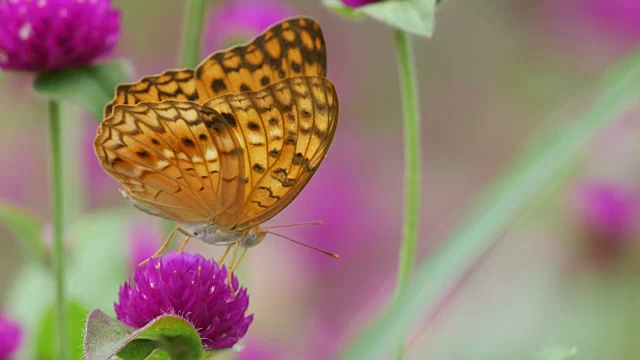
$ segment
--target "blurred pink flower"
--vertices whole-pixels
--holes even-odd
[[[137,265],[146,260],[158,250],[161,244],[162,234],[159,226],[151,226],[146,224],[134,223],[130,229],[129,244],[128,248],[129,252],[129,263],[131,268],[135,269]]]
[[[630,47],[640,42],[640,2],[636,0],[548,0],[543,2],[544,14],[555,23],[556,29],[568,33],[573,37],[579,38],[586,43],[601,40],[599,41],[613,42],[624,47]]]
[[[47,167],[42,155],[47,147],[37,141],[40,134],[32,128],[15,128],[9,127],[6,132],[0,139],[0,152],[6,156],[0,157],[0,168],[7,169],[0,174],[0,201],[6,201],[18,205],[44,212],[46,208],[42,206],[41,199],[47,197],[46,181],[47,177]]]
[[[36,1],[20,0],[0,1],[0,67],[6,70],[31,71],[37,72],[55,70],[86,65],[92,62],[95,58],[110,52],[118,41],[120,30],[120,11],[112,8],[110,0],[77,1],[73,0],[42,0]]]
[[[638,228],[640,217],[640,197],[636,192],[616,183],[592,181],[580,185],[577,190],[575,202],[578,219],[581,225],[591,233],[599,237],[603,237],[611,241],[620,241],[629,239]]]
[[[339,254],[340,258],[336,259],[305,249],[300,249],[300,256],[304,257],[308,272],[313,276],[313,303],[306,307],[314,319],[313,326],[314,332],[302,346],[311,350],[308,359],[320,359],[331,358],[340,348],[348,330],[357,325],[353,324],[355,316],[394,277],[400,232],[401,200],[395,201],[377,190],[378,167],[370,166],[371,154],[368,150],[372,144],[379,144],[377,138],[368,138],[366,132],[340,127],[326,158],[309,184],[291,206],[291,214],[295,214],[295,219],[289,217],[290,221],[323,220],[324,226],[298,228],[294,237],[310,244]],[[397,171],[388,167],[387,171]]]
[[[238,360],[271,360],[282,359],[286,352],[284,347],[266,339],[254,337],[249,338],[244,340],[243,344],[244,348],[239,352],[235,358]]]
[[[219,50],[228,46],[249,40],[262,32],[274,24],[286,18],[294,16],[298,13],[291,7],[273,0],[231,0],[226,2],[221,6],[215,8],[212,15],[209,19],[205,37],[206,51],[209,52]]]
[[[19,325],[11,320],[7,318],[2,314],[0,314],[0,360],[7,360],[12,359],[12,354],[20,347],[22,340],[22,331]]]
[[[358,7],[366,5],[372,3],[379,2],[382,0],[342,0],[343,3],[348,6],[353,7]]]
[[[108,198],[113,198],[113,194],[117,194],[118,183],[113,179],[103,170],[95,153],[93,145],[98,125],[95,119],[92,117],[87,119],[83,122],[84,128],[84,132],[81,139],[82,153],[81,157],[82,161],[83,170],[84,180],[86,185],[87,197],[87,201],[90,207],[96,206],[102,194],[107,194]],[[122,198],[117,199],[122,201]],[[118,203],[123,205],[123,202]]]

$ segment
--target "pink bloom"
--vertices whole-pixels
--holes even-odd
[[[18,324],[0,314],[0,360],[6,360],[11,359],[12,354],[20,347],[22,340],[22,330]]]
[[[236,276],[232,277],[233,288],[238,290],[233,294],[227,283],[227,269],[219,267],[215,261],[193,254],[170,252],[163,257],[152,259],[143,266],[136,267],[133,282],[127,282],[120,288],[119,301],[114,307],[119,320],[128,325],[137,328],[142,327],[161,315],[172,314],[184,317],[188,321],[197,329],[203,341],[204,348],[212,349],[224,349],[232,347],[246,334],[253,319],[253,315],[245,316],[249,303],[249,297],[245,288],[240,288]]]
[[[362,6],[381,1],[382,0],[342,0],[343,3],[348,6],[353,7],[358,7]]]
[[[205,37],[206,41],[206,50],[210,52],[218,50],[230,45],[246,41],[258,35],[268,28],[272,25],[286,18],[291,17],[297,14],[295,10],[288,6],[272,0],[232,0],[227,2],[222,6],[215,9],[213,15],[209,18],[208,26]]]
[[[609,240],[617,241],[629,239],[637,229],[640,212],[640,198],[637,193],[616,183],[598,182],[587,182],[578,188],[576,199],[576,208],[579,221],[591,233]]]
[[[0,68],[7,70],[42,72],[86,65],[98,57],[110,52],[118,40],[120,29],[120,12],[112,8],[110,0],[89,0],[85,1],[69,0],[8,0],[0,2]]]

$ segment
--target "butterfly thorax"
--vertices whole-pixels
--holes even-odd
[[[258,226],[242,229],[226,230],[213,223],[194,223],[192,224],[181,224],[180,227],[188,232],[192,237],[200,239],[206,243],[217,245],[228,245],[238,243],[243,247],[246,248],[252,247],[258,244],[264,237],[266,232],[262,231]]]

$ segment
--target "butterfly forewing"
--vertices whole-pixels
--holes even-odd
[[[243,149],[245,174],[240,178],[238,184],[245,189],[239,192],[232,206],[213,220],[223,228],[243,228],[264,222],[275,215],[291,202],[307,183],[326,154],[336,128],[338,112],[338,102],[333,85],[328,79],[317,77],[293,77],[273,84],[260,91],[217,97],[204,104],[221,114],[238,134],[240,145]],[[224,182],[220,193],[226,193]]]
[[[227,50],[214,53],[206,59],[194,70],[189,69],[168,71],[156,76],[145,77],[135,83],[117,86],[115,98],[105,108],[105,117],[110,116],[116,104],[134,104],[145,101],[177,100],[192,101],[202,104],[212,97],[240,92],[255,91],[286,78],[297,76],[326,76],[326,53],[323,35],[320,27],[316,21],[308,18],[292,18],[275,25],[249,43],[237,46]]]
[[[124,186],[123,190],[136,206],[154,215],[159,215],[183,223],[202,222],[210,220],[233,204],[240,187],[228,186],[244,171],[243,152],[233,128],[215,111],[192,102],[165,101],[158,103],[140,103],[136,105],[119,105],[114,108],[113,115],[103,121],[94,144],[96,152],[104,169]],[[227,193],[221,194],[223,188]]]

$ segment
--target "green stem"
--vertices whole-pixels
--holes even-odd
[[[68,353],[67,308],[65,292],[64,265],[64,233],[63,226],[64,222],[63,213],[63,189],[62,154],[60,120],[60,104],[54,100],[49,100],[49,109],[51,156],[51,192],[52,202],[51,206],[52,226],[53,250],[53,261],[55,274],[56,294],[56,311],[57,359],[64,360],[68,359]]]
[[[418,88],[416,81],[416,70],[413,50],[408,34],[400,30],[395,30],[394,33],[401,91],[403,114],[405,170],[405,201],[403,231],[403,238],[400,249],[396,288],[394,294],[396,298],[404,292],[410,281],[415,259],[420,208],[421,186],[421,159],[420,118]],[[396,349],[395,359],[402,359],[405,346],[401,346]]]
[[[207,0],[189,0],[187,7],[187,11],[184,22],[184,26],[181,50],[181,55],[179,65],[185,68],[195,68],[200,61],[200,54],[201,32],[204,18],[206,11]]]

